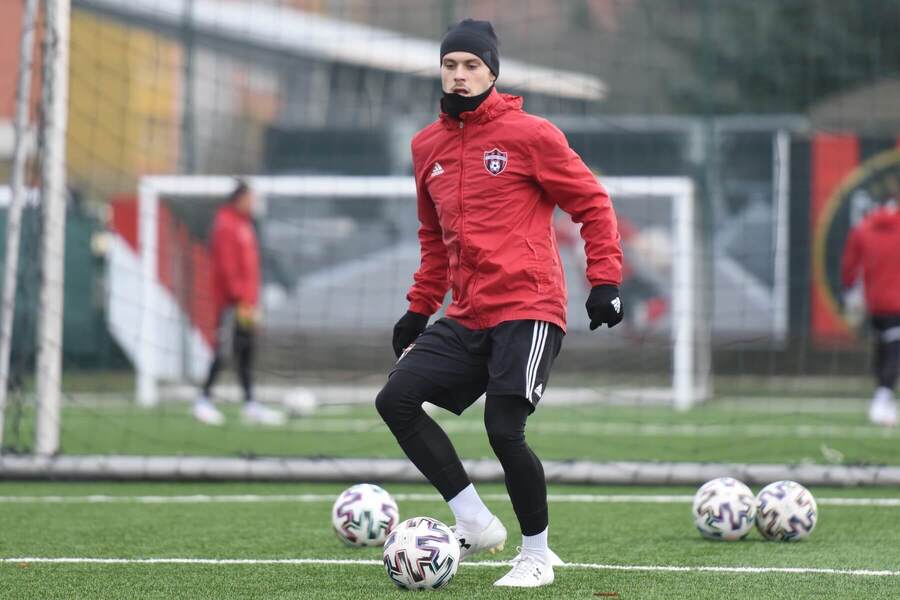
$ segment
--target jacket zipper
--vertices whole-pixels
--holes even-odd
[[[464,154],[465,150],[464,145],[464,139],[465,133],[463,121],[459,121],[460,137],[460,164],[458,190],[458,202],[460,213],[460,253],[462,256],[463,250],[463,240],[465,228],[465,219],[463,195],[463,188]]]
[[[465,145],[465,132],[464,121],[459,121],[460,136],[460,171],[458,189],[458,200],[460,215],[460,268],[464,267],[464,257],[466,253],[465,234],[466,224],[464,195],[463,191],[464,171]],[[468,289],[470,305],[472,310],[473,317],[479,325],[479,327],[483,327],[483,323],[476,305],[476,287],[478,280],[478,274],[473,265],[472,275],[469,281]]]

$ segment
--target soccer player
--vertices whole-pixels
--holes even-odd
[[[268,425],[281,425],[285,420],[283,413],[267,407],[255,400],[253,394],[252,369],[256,332],[258,324],[258,303],[260,283],[259,252],[257,239],[252,218],[255,199],[253,191],[243,182],[239,182],[225,204],[217,210],[210,236],[212,294],[217,324],[215,354],[202,390],[193,407],[193,415],[196,420],[209,425],[222,425],[226,419],[211,401],[211,392],[229,349],[227,345],[231,343],[231,351],[244,395],[242,417],[245,422]]]
[[[497,92],[494,84],[500,72],[497,38],[490,22],[467,19],[448,29],[440,48],[440,68],[443,92],[440,118],[413,136],[412,152],[417,192],[421,262],[407,297],[410,308],[394,327],[393,347],[398,359],[376,401],[376,408],[409,458],[446,499],[456,519],[455,531],[463,559],[477,552],[503,549],[507,530],[480,499],[445,432],[421,408],[426,400],[459,415],[486,392],[484,421],[489,441],[503,468],[508,491],[524,540],[511,570],[495,586],[532,587],[552,584],[559,559],[549,548],[546,485],[542,465],[525,440],[525,423],[545,392],[552,363],[559,352],[566,325],[566,286],[551,219],[558,205],[580,224],[586,247],[587,277],[593,285],[586,303],[591,329],[619,324],[624,314],[618,292],[621,275],[622,256],[615,214],[607,193],[552,123],[522,111],[522,98]],[[445,316],[427,328],[429,317],[438,310],[448,289],[452,289],[452,302]]]
[[[897,409],[893,391],[900,371],[900,211],[895,200],[888,200],[885,204],[867,215],[851,232],[845,247],[842,263],[842,285],[848,290],[862,276],[866,306],[876,338],[875,343],[875,372],[877,387],[869,409],[869,418],[872,423],[891,427],[897,424]]]

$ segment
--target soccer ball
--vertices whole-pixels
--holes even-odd
[[[729,477],[722,477],[706,482],[695,494],[692,511],[695,525],[704,538],[732,541],[741,539],[746,536],[753,526],[756,513],[756,500],[751,490],[744,483]]]
[[[383,559],[388,577],[399,587],[409,589],[438,589],[446,585],[456,573],[459,562],[460,550],[456,537],[449,527],[437,520],[427,517],[417,517],[408,519],[396,527],[389,535],[384,545]]]
[[[761,490],[757,497],[758,509],[756,524],[759,531],[766,539],[779,541],[797,541],[808,537],[815,527],[817,520],[817,504],[812,494],[802,485],[793,481],[785,480],[772,483]]]
[[[352,546],[375,546],[383,544],[388,535],[398,521],[398,507],[391,495],[379,486],[370,484],[357,484],[342,492],[335,502],[332,509],[332,525],[339,539]]]
[[[311,416],[316,410],[318,406],[318,401],[314,393],[310,389],[299,387],[293,389],[286,393],[283,399],[283,405],[290,416],[299,417]]]

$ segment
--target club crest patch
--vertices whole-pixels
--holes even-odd
[[[508,154],[495,147],[494,149],[484,152],[484,164],[487,171],[494,176],[498,175],[504,171],[507,165],[508,159]]]

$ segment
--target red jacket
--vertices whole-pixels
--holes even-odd
[[[900,315],[900,210],[884,208],[880,208],[869,215],[852,230],[846,245],[842,262],[842,283],[845,288],[853,286],[861,271],[868,312],[875,316],[893,316]]]
[[[229,205],[225,205],[217,211],[210,237],[213,297],[217,317],[229,306],[240,303],[255,307],[258,301],[260,284],[259,253],[255,230],[251,218],[242,214]]]
[[[548,121],[522,111],[522,98],[494,92],[474,111],[461,114],[460,121],[444,114],[412,139],[412,153],[417,192],[421,262],[407,297],[410,311],[431,315],[439,308],[449,287],[454,298],[446,314],[470,329],[489,328],[508,320],[529,319],[549,321],[566,330],[567,289],[551,217],[557,204],[581,225],[581,234],[586,243],[587,277],[592,285],[621,283],[622,255],[615,214],[608,195],[556,127]]]

